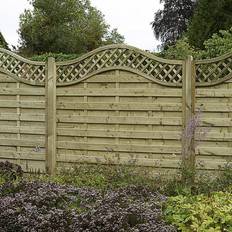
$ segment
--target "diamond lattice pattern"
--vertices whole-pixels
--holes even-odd
[[[0,68],[1,68],[6,71],[7,71],[12,74],[23,80],[24,80],[35,83],[44,83],[45,81],[45,65],[42,65],[30,64],[20,60],[8,54],[1,52],[0,53]]]
[[[113,48],[115,49],[110,49],[99,52],[85,59],[70,65],[58,65],[57,67],[58,83],[67,83],[74,82],[100,70],[103,70],[109,68],[127,68],[132,69],[149,77],[159,82],[172,83],[176,84],[181,83],[182,79],[182,65],[162,63],[146,56],[138,52],[129,49],[121,48]]]
[[[202,83],[210,83],[219,81],[227,77],[231,77],[229,76],[232,75],[232,57],[229,57],[225,59],[217,62],[211,63],[196,64],[196,81]]]

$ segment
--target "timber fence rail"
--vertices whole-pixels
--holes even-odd
[[[190,55],[184,60],[169,60],[163,59],[133,47],[124,45],[110,45],[95,50],[77,59],[63,62],[57,62],[51,57],[45,62],[34,62],[21,57],[9,51],[0,48],[0,159],[16,162],[23,166],[25,171],[39,171],[54,174],[57,167],[84,162],[90,163],[131,164],[155,167],[159,170],[178,170],[182,164],[187,170],[203,169],[208,170],[214,170],[224,165],[232,159],[232,53],[224,56],[208,60],[194,60]],[[195,125],[196,111],[201,115],[197,119],[197,128],[191,127],[191,123]],[[188,132],[189,128],[193,131]],[[187,134],[182,132],[186,130]]]

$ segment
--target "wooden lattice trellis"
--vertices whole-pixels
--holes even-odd
[[[184,61],[180,60],[169,60],[160,58],[148,53],[130,46],[122,45],[110,45],[95,50],[77,59],[70,61],[58,62],[56,63],[57,85],[69,85],[74,84],[101,72],[119,69],[135,73],[149,79],[162,85],[181,87],[183,78]],[[0,49],[0,70],[5,73],[23,82],[34,85],[44,85],[46,77],[46,63],[30,61],[4,49]],[[232,54],[227,54],[227,55],[212,59],[195,61],[195,66],[196,86],[214,85],[226,81],[232,77]]]
[[[68,84],[75,83],[95,74],[104,71],[115,69],[120,69],[130,71],[139,74],[159,83],[168,85],[173,86],[181,85],[182,79],[182,61],[173,61],[161,59],[150,54],[128,46],[120,45],[114,46],[109,46],[101,48],[86,56],[76,60],[69,62],[61,62],[57,63],[57,81],[58,85]]]
[[[31,84],[36,84],[40,85],[45,83],[45,77],[46,79],[45,70],[45,62],[34,62],[23,58],[11,52],[7,51],[3,49],[0,49],[0,71],[1,71],[8,74],[21,81],[24,82]]]
[[[223,82],[231,78],[232,78],[232,54],[228,54],[226,55],[221,57],[208,60],[197,61],[195,62],[196,78],[197,86],[213,85],[216,84]]]

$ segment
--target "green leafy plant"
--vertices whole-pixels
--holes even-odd
[[[22,177],[23,176],[23,172],[22,167],[16,164],[11,163],[7,161],[3,162],[0,162],[0,178],[3,180],[8,181],[12,181]]]
[[[149,173],[149,169],[147,168],[133,166],[115,165],[95,165],[84,164],[80,165],[76,165],[68,169],[62,168],[60,169],[58,174],[54,176],[42,175],[34,175],[32,174],[26,177],[31,180],[35,179],[44,181],[48,182],[49,181],[61,184],[68,184],[80,187],[92,187],[103,190],[129,186],[132,185],[139,186],[143,185],[148,187],[151,189],[157,189],[160,185],[160,178],[157,176],[153,176]]]
[[[219,33],[213,34],[213,36],[209,39],[204,42],[205,50],[204,50],[199,53],[201,58],[212,58],[214,57],[223,55],[227,53],[232,52],[232,27],[228,30],[220,30]]]
[[[200,50],[191,45],[190,45],[188,37],[184,37],[178,40],[177,41],[174,45],[167,47],[167,49],[156,55],[169,59],[185,59],[188,55],[192,55],[195,59],[205,59],[212,58],[226,54],[232,52],[232,28],[228,29],[230,30],[221,30],[217,33],[213,34],[212,37],[211,37],[204,42],[204,49]]]
[[[28,58],[34,61],[45,61],[43,62],[47,61],[48,57],[52,57],[55,58],[56,61],[61,61],[72,60],[80,57],[83,54],[71,54],[55,53],[44,53],[46,54],[39,55],[35,55],[31,57]]]
[[[185,58],[189,55],[193,55],[191,56],[196,57],[198,56],[198,52],[196,51],[194,47],[189,44],[188,39],[187,37],[182,37],[184,38],[179,39],[175,44],[167,47],[167,49],[161,52],[160,55],[161,56],[167,59],[187,59]]]
[[[170,197],[167,202],[164,212],[165,217],[168,222],[176,226],[180,231],[187,232],[195,232],[193,231],[202,232],[209,232],[232,231],[232,194],[228,192],[216,192],[207,197],[207,195],[187,196],[180,195],[175,197]]]

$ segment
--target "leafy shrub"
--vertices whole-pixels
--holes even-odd
[[[219,33],[213,34],[213,36],[209,39],[204,42],[205,49],[202,52],[201,50],[200,57],[203,58],[211,58],[223,55],[227,53],[232,52],[232,28],[229,30],[221,30]]]
[[[176,44],[168,47],[168,48],[160,53],[160,57],[161,56],[167,59],[186,59],[188,55],[192,55],[194,57],[198,57],[198,54],[194,47],[191,46],[188,41],[187,37],[183,37],[182,39],[177,40]]]
[[[186,36],[178,40],[177,41],[175,45],[170,46],[159,54],[158,55],[165,58],[170,59],[185,59],[188,55],[192,55],[195,59],[205,59],[217,57],[223,55],[227,53],[232,52],[232,28],[228,30],[222,30],[218,33],[213,34],[211,38],[210,38],[204,42],[204,50],[200,50],[190,45],[189,40]]]
[[[117,190],[110,190],[105,194],[90,188],[78,188],[60,185],[53,183],[45,183],[37,181],[27,182],[29,181],[22,181],[18,182],[6,182],[0,188],[0,231],[8,232],[17,231],[42,231],[46,232],[55,231],[59,232],[63,231],[72,232],[76,231],[95,232],[102,231],[113,232],[117,231],[126,232],[139,231],[143,232],[168,231],[176,231],[174,227],[167,224],[163,221],[161,206],[166,199],[164,196],[144,188],[133,187],[121,188]]]
[[[206,194],[210,194],[211,192],[222,191],[227,191],[232,192],[232,164],[230,163],[229,163],[222,167],[221,168],[220,166],[218,171],[215,170],[213,173],[201,172],[199,170],[193,182],[188,183],[184,182],[180,176],[176,175],[171,179],[165,180],[167,181],[162,181],[160,186],[158,189],[158,191],[168,196],[186,195],[185,196],[191,195]]]
[[[85,202],[93,198],[95,192],[88,193],[88,191],[79,193],[78,189],[70,187],[62,186],[50,183],[34,182],[28,182],[22,181],[18,183],[9,182],[2,185],[0,191],[1,195],[0,200],[0,230],[8,232],[9,231],[71,231],[69,227],[72,223],[75,217],[75,212],[68,207],[70,204],[74,204],[77,200],[81,195],[87,195]]]
[[[43,62],[47,61],[48,57],[54,57],[56,61],[61,61],[72,60],[80,57],[83,54],[71,54],[55,53],[44,53],[46,54],[39,55],[35,55],[29,58],[30,60],[37,61],[43,61]]]
[[[157,177],[152,176],[149,172],[149,168],[137,167],[133,166],[113,165],[91,165],[83,164],[74,166],[70,169],[66,169],[62,168],[59,173],[55,176],[51,177],[46,175],[30,175],[28,178],[31,180],[38,179],[36,180],[49,181],[54,182],[60,184],[68,184],[73,185],[79,187],[92,187],[103,190],[121,187],[124,187],[130,185],[135,185],[137,186],[142,185],[156,190],[159,185],[160,187],[160,180],[156,181]]]
[[[21,167],[22,166],[20,166],[16,164],[11,163],[7,161],[3,162],[0,162],[0,174],[1,178],[5,179],[6,180],[14,180],[18,178],[18,177],[22,177],[23,175],[23,171]]]
[[[192,232],[196,231],[203,232],[208,232],[215,231],[213,232],[228,231],[232,231],[232,194],[227,192],[216,192],[209,196],[203,195],[191,196],[184,196],[180,195],[175,197],[172,197],[168,199],[164,213],[166,217],[167,222],[171,223],[176,226],[180,231],[187,232]]]
[[[147,188],[130,187],[115,190],[111,190],[104,196],[102,200],[98,201],[96,205],[89,211],[78,216],[76,221],[73,226],[77,230],[75,231],[84,232],[88,231],[95,232],[101,231],[102,232],[148,232],[176,231],[174,227],[166,224],[162,219],[161,203],[167,199],[164,196],[157,193],[151,192]]]
[[[169,173],[158,174],[152,175],[152,169],[134,166],[112,165],[82,165],[74,166],[73,169],[66,170],[62,169],[60,173],[55,176],[41,175],[33,175],[27,176],[27,179],[32,180],[38,180],[48,182],[52,182],[63,185],[67,184],[79,187],[89,187],[98,189],[102,191],[106,191],[110,189],[116,189],[121,187],[134,186],[143,186],[153,191],[157,191],[167,196],[175,196],[180,194],[185,195],[194,195],[203,193],[207,194],[213,191],[222,191],[232,189],[232,166],[229,162],[226,166],[220,168],[218,172],[214,171],[214,173],[198,172],[194,182],[185,183],[181,177],[181,172],[178,172],[170,177]]]

